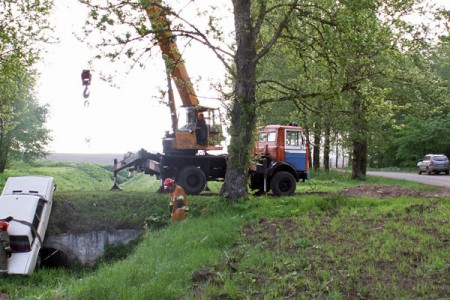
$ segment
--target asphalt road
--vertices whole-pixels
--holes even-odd
[[[422,173],[422,175],[418,175],[417,173],[409,173],[387,172],[370,171],[366,173],[369,175],[381,176],[390,178],[408,180],[426,184],[446,187],[450,187],[450,175],[443,175],[442,173],[438,175],[434,174],[433,175],[429,175]]]

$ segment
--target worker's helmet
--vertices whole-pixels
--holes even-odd
[[[6,231],[8,229],[9,223],[5,221],[0,221],[0,230],[2,231]]]
[[[298,126],[296,122],[292,122],[291,125],[294,126]]]
[[[164,187],[164,189],[172,188],[175,184],[174,180],[170,178],[166,178],[164,181],[163,185]]]

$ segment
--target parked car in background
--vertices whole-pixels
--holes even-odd
[[[418,169],[418,172],[419,176],[422,172],[426,172],[429,176],[433,173],[440,174],[438,173],[443,172],[448,175],[449,173],[449,161],[446,155],[442,154],[426,154],[423,159],[419,161],[417,165]]]
[[[52,201],[53,193],[56,187],[52,177],[44,176],[21,176],[17,177],[9,177],[0,196],[0,219],[5,220],[9,222],[8,233],[10,237],[10,246],[12,251],[12,255],[8,260],[8,273],[26,275],[31,274],[39,263],[39,254],[45,235],[52,207]]]

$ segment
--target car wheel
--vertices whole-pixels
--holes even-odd
[[[449,170],[446,170],[445,173],[447,175],[449,175]]]
[[[428,175],[431,175],[432,173],[432,172],[428,167],[426,170]]]
[[[290,195],[294,193],[296,188],[296,180],[294,176],[290,173],[285,171],[281,171],[281,172],[276,173],[271,180],[270,186],[272,191],[274,195],[279,196],[286,196]]]
[[[421,176],[422,172],[419,167],[417,172],[419,176],[420,174]]]
[[[187,194],[194,195],[201,193],[205,189],[207,182],[205,173],[199,168],[192,166],[190,166],[185,168],[180,172],[178,182],[183,188]]]

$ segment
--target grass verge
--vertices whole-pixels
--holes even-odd
[[[55,205],[62,205],[59,228],[71,220],[81,223],[88,222],[95,228],[101,224],[116,228],[147,225],[148,231],[139,245],[128,248],[128,254],[122,256],[124,249],[112,249],[112,257],[116,256],[116,261],[105,260],[92,269],[69,270],[57,269],[40,269],[29,277],[11,276],[0,279],[0,297],[12,299],[275,299],[286,298],[309,299],[348,299],[361,298],[416,299],[445,298],[450,296],[447,284],[450,280],[450,225],[450,198],[414,198],[410,197],[384,198],[351,197],[332,193],[362,183],[349,180],[348,174],[336,172],[316,172],[310,184],[299,184],[299,192],[290,197],[274,198],[270,196],[252,197],[247,201],[231,204],[223,203],[217,195],[220,184],[210,184],[212,192],[189,197],[191,210],[186,221],[168,227],[167,196],[149,193],[156,181],[139,176],[124,180],[121,193],[106,191],[110,186],[106,179],[88,168],[86,178],[96,178],[97,189],[87,183],[85,189],[63,187],[55,192]],[[369,176],[365,184],[394,184],[419,190],[430,189],[425,185]],[[55,181],[70,179],[72,168],[55,166]],[[65,213],[76,212],[72,220]],[[45,173],[52,174],[50,167]]]
[[[196,285],[191,299],[379,299],[435,299],[448,297],[450,293],[448,286],[450,281],[449,220],[449,200],[399,199],[347,199],[340,196],[322,199],[311,197],[305,201],[317,204],[303,212],[284,210],[284,217],[279,212],[280,206],[273,210],[265,210],[259,219],[246,223],[241,232],[241,238],[227,251],[222,260],[211,268],[211,276]],[[303,211],[301,202],[298,208]]]
[[[133,253],[122,261],[103,264],[90,274],[64,275],[61,284],[57,285],[54,278],[36,290],[28,286],[24,287],[13,279],[10,284],[15,286],[14,292],[9,292],[11,299],[234,299],[321,299],[350,299],[359,298],[418,299],[443,298],[449,296],[450,266],[449,239],[450,199],[386,198],[352,198],[336,195],[324,197],[316,195],[300,198],[273,199],[269,196],[229,205],[210,199],[213,203],[204,206],[186,221],[154,232],[149,231]],[[37,287],[36,278],[44,277],[45,270],[40,270],[29,278],[28,285]],[[48,274],[54,274],[55,270],[50,270]]]

